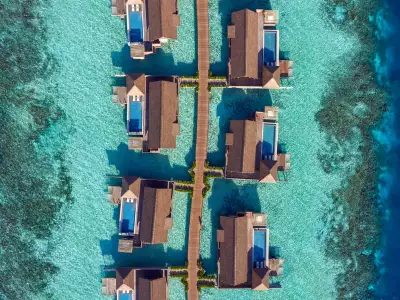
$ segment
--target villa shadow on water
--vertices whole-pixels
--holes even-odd
[[[132,253],[122,253],[118,252],[118,241],[121,237],[117,233],[119,221],[120,206],[115,207],[113,213],[113,219],[115,226],[115,233],[111,238],[111,240],[100,240],[100,246],[103,257],[107,256],[111,256],[114,263],[111,265],[104,265],[100,266],[101,272],[108,268],[123,267],[160,267],[184,265],[187,258],[187,235],[189,226],[190,210],[190,201],[186,201],[186,209],[187,213],[184,226],[185,228],[185,241],[182,249],[176,249],[169,247],[168,243],[175,243],[171,239],[172,232],[170,230],[168,238],[169,239],[167,244],[144,245],[142,248],[134,248]],[[178,224],[174,223],[173,226],[181,226],[184,224]],[[174,206],[171,211],[174,215]]]
[[[116,150],[106,150],[110,166],[114,165],[118,171],[118,175],[123,176],[137,176],[148,179],[173,180],[189,180],[190,178],[187,167],[179,165],[171,165],[168,155],[162,154],[155,154],[145,153],[129,150],[127,144],[123,144],[121,143]],[[194,154],[190,150],[187,155],[188,159]]]
[[[231,22],[231,14],[232,12],[244,9],[250,9],[254,11],[257,9],[264,9],[268,10],[272,9],[271,5],[269,0],[244,0],[238,1],[220,0],[218,8],[221,17],[221,21],[220,25],[222,29],[222,45],[221,50],[222,54],[221,57],[221,61],[211,64],[210,70],[216,75],[220,75],[227,74],[228,60],[228,48],[227,27]]]
[[[217,231],[220,227],[220,216],[236,215],[237,212],[242,212],[249,211],[258,213],[261,212],[261,208],[260,201],[257,190],[257,184],[251,183],[239,187],[233,180],[218,179],[214,179],[211,192],[209,197],[207,200],[207,205],[210,212],[211,224],[210,231],[212,229],[210,247],[210,252],[211,256],[206,258],[202,258],[204,268],[209,273],[217,274]]]
[[[253,118],[256,111],[264,111],[264,107],[272,105],[272,99],[269,90],[265,89],[247,89],[247,90],[235,88],[227,88],[222,90],[221,101],[217,104],[216,115],[219,120],[219,131],[217,143],[218,152],[214,152],[208,153],[208,160],[213,165],[223,166],[225,162],[225,135],[229,130],[230,124],[230,120],[239,120]],[[217,95],[215,92],[214,97],[218,97]]]
[[[164,76],[168,75],[187,76],[194,75],[197,70],[197,61],[195,60],[190,63],[184,63],[175,61],[172,53],[166,53],[163,49],[159,49],[153,54],[147,55],[145,59],[132,59],[130,56],[130,48],[126,43],[120,52],[112,52],[112,61],[114,66],[121,68],[123,73],[143,73],[147,75],[151,75]]]

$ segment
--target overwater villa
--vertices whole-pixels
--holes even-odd
[[[112,0],[112,15],[118,16],[122,18],[126,17],[126,23],[128,42],[130,49],[130,54],[133,59],[144,59],[146,55],[154,53],[156,49],[161,47],[161,44],[166,42],[170,39],[177,39],[177,28],[180,24],[180,19],[178,12],[177,0]]]
[[[217,230],[218,256],[218,273],[217,284],[219,288],[250,288],[254,290],[265,290],[282,287],[276,279],[283,271],[283,259],[270,258],[269,249],[269,230],[267,227],[267,218],[265,214],[254,213],[250,212],[237,213],[235,216],[220,216],[220,223],[221,229]]]
[[[119,224],[118,234],[123,238],[119,239],[118,248],[119,252],[131,253],[134,248],[140,248],[144,244],[159,244],[168,242],[168,232],[172,227],[172,200],[174,187],[174,183],[170,181],[155,180],[149,179],[142,179],[138,177],[130,176],[122,177],[122,186],[109,186],[109,194],[114,203],[120,203]]]
[[[230,120],[230,130],[226,135],[226,139],[225,143],[226,147],[225,164],[224,174],[225,178],[248,179],[256,180],[266,183],[276,183],[281,180],[277,175],[290,169],[290,154],[278,153],[278,107],[265,106],[264,112],[256,112],[254,118],[249,120]]]
[[[164,300],[168,299],[168,284],[167,269],[161,268],[132,268],[124,267],[115,269],[115,277],[106,278],[102,278],[102,294],[109,296],[116,296],[116,300]]]
[[[279,50],[279,30],[275,29],[278,22],[278,11],[257,9],[256,12],[248,9],[233,12],[231,16],[232,25],[228,26],[229,51],[228,74],[228,85],[231,87],[238,87],[243,88],[250,87],[254,88],[279,89],[281,86],[281,78],[287,77],[292,77],[292,70],[293,62],[289,60],[281,60]]]
[[[128,145],[129,149],[142,149],[142,152],[149,153],[157,153],[162,148],[176,148],[176,138],[180,132],[180,126],[178,118],[179,109],[178,100],[179,88],[178,77],[174,76],[163,77],[149,76],[142,74],[126,74],[126,86],[117,86],[113,87],[113,102],[127,107],[127,120],[126,120],[128,139]]]

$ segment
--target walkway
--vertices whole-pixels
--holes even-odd
[[[203,199],[202,194],[204,173],[204,169],[207,153],[208,130],[209,108],[208,76],[209,74],[209,35],[208,12],[208,0],[196,0],[198,40],[198,59],[199,83],[197,121],[196,146],[196,162],[195,183],[193,197],[191,205],[189,234],[188,255],[188,260],[189,264],[188,269],[188,300],[197,300],[199,296],[197,288],[197,262],[199,258],[201,222]]]

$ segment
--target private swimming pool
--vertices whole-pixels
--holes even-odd
[[[272,159],[272,157],[275,153],[275,148],[276,132],[277,128],[276,124],[268,123],[264,123],[263,125],[263,129],[262,152],[262,159],[266,158],[267,159]]]
[[[264,33],[264,43],[263,48],[264,56],[263,54],[264,64],[269,65],[276,65],[277,60],[278,42],[278,32],[276,31],[265,30]]]
[[[129,112],[128,127],[128,131],[129,133],[142,134],[142,130],[143,130],[142,126],[143,102],[141,101],[129,101]]]
[[[142,11],[130,11],[129,14],[129,19],[128,23],[129,29],[128,27],[129,38],[129,42],[143,42],[143,20]],[[131,10],[135,7],[132,5],[133,6],[129,6],[130,10]]]
[[[120,219],[120,233],[123,234],[133,234],[134,230],[135,222],[136,206],[136,202],[129,202],[125,200],[121,203],[121,207],[120,214],[121,214]]]
[[[254,233],[254,238],[253,257],[253,261],[256,262],[264,262],[264,264],[267,257],[267,231],[265,230],[255,230]]]
[[[119,295],[119,300],[133,300],[133,295],[131,291],[128,293],[124,293],[120,292]]]

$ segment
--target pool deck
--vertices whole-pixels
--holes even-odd
[[[198,44],[198,59],[199,85],[197,117],[196,148],[196,167],[194,191],[191,206],[189,231],[188,254],[188,299],[193,300],[198,299],[199,295],[197,287],[197,283],[198,279],[197,274],[198,271],[197,262],[199,258],[200,242],[201,222],[203,199],[202,191],[204,186],[203,182],[204,176],[204,167],[207,155],[209,115],[209,95],[208,88],[209,62],[209,32],[208,9],[208,0],[196,0],[197,16]]]

